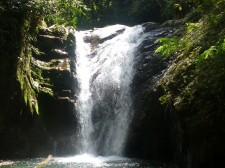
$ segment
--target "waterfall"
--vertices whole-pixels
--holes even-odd
[[[80,153],[89,153],[101,155],[122,155],[126,140],[127,135],[133,112],[132,107],[131,89],[130,87],[134,73],[134,57],[136,49],[143,39],[141,36],[143,33],[143,27],[141,26],[130,27],[119,25],[114,25],[92,31],[84,31],[76,32],[76,76],[78,80],[79,93],[78,98],[76,103],[77,113],[79,120],[79,126],[77,146]]]
[[[91,62],[89,56],[91,52],[91,49],[90,44],[84,42],[83,38],[85,34],[84,32],[77,32],[76,35],[76,61],[77,59],[76,68],[77,78],[80,91],[77,102],[77,110],[79,113],[79,122],[80,126],[78,142],[79,149],[77,149],[81,152],[88,152],[90,141],[90,135],[93,130],[93,128],[91,118],[92,106],[93,102],[91,97],[90,84],[89,82],[91,77],[91,68],[90,70]]]

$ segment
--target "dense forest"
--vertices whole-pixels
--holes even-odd
[[[1,2],[1,12],[9,10],[16,12],[31,12],[35,15],[40,19],[44,19],[49,25],[56,24],[63,24],[72,26],[80,28],[89,28],[103,26],[116,23],[131,25],[143,23],[149,21],[162,22],[169,19],[176,18],[180,18],[185,16],[190,10],[195,9],[199,2],[192,1],[158,0],[145,0],[141,1],[135,0],[126,0],[122,1],[116,0],[100,0],[96,1],[86,0],[58,0],[40,1],[31,0],[29,1],[23,0],[19,1],[11,1]]]
[[[149,110],[148,104],[154,98],[148,98],[154,95],[159,104],[161,112],[171,124],[172,138],[174,149],[169,152],[165,151],[168,155],[164,157],[140,154],[145,159],[168,160],[174,162],[181,168],[208,168],[221,167],[225,153],[225,67],[225,0],[219,0],[87,0],[0,0],[0,125],[0,159],[46,156],[51,149],[46,150],[55,137],[61,136],[57,131],[56,125],[61,121],[60,131],[67,130],[65,137],[70,134],[71,123],[77,123],[72,118],[70,113],[56,116],[56,120],[52,120],[52,113],[63,108],[69,111],[75,107],[71,102],[77,94],[72,92],[68,97],[72,100],[60,100],[56,99],[61,90],[72,90],[76,85],[76,81],[70,80],[71,86],[65,86],[61,83],[64,79],[55,77],[65,75],[67,79],[71,77],[63,66],[59,67],[66,71],[58,71],[49,67],[57,64],[42,55],[53,55],[57,47],[61,47],[65,51],[74,55],[71,51],[75,49],[73,35],[67,30],[84,30],[116,24],[132,26],[149,22],[159,22],[158,28],[170,28],[173,32],[166,36],[157,39],[153,45],[156,46],[153,54],[163,60],[168,61],[168,67],[164,70],[162,75],[153,88],[149,86],[146,91],[143,105]],[[49,45],[42,45],[41,37],[47,34],[59,38],[57,45],[47,41]],[[51,61],[47,64],[40,66],[32,60],[39,55],[43,56],[42,61]],[[73,153],[67,147],[68,153],[61,149],[61,155]],[[57,53],[58,57],[68,59],[61,53]],[[75,71],[74,65],[70,64],[71,72]],[[37,88],[34,80],[38,82],[41,87]],[[51,110],[48,106],[53,106],[57,106]],[[61,122],[62,115],[66,119]],[[42,48],[43,52],[36,49]],[[148,128],[142,128],[147,132]],[[156,96],[155,89],[158,95]]]

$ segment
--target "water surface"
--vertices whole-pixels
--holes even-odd
[[[57,157],[52,159],[52,160],[45,164],[40,165],[40,164],[44,159],[39,158],[35,159],[31,159],[16,161],[14,161],[14,164],[10,166],[0,166],[2,168],[54,168],[177,168],[173,165],[164,163],[154,162],[148,162],[141,160],[122,157],[113,156],[103,157],[99,156],[97,157],[87,154],[81,154],[83,155],[79,155],[68,157]]]

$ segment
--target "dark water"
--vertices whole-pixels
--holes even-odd
[[[66,157],[54,158],[50,161],[47,163],[39,164],[45,159],[30,159],[26,160],[14,161],[14,165],[4,166],[0,166],[2,168],[177,168],[173,165],[166,164],[164,163],[150,162],[134,159],[125,158],[113,156],[107,157],[96,157],[86,154],[82,154],[84,155],[79,155],[71,157]]]

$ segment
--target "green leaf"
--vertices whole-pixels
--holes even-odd
[[[173,37],[169,38],[160,38],[155,41],[155,43],[161,43],[161,47],[160,45],[155,51],[155,54],[161,53],[163,56],[168,57],[176,52],[179,48],[179,41],[177,37]]]

